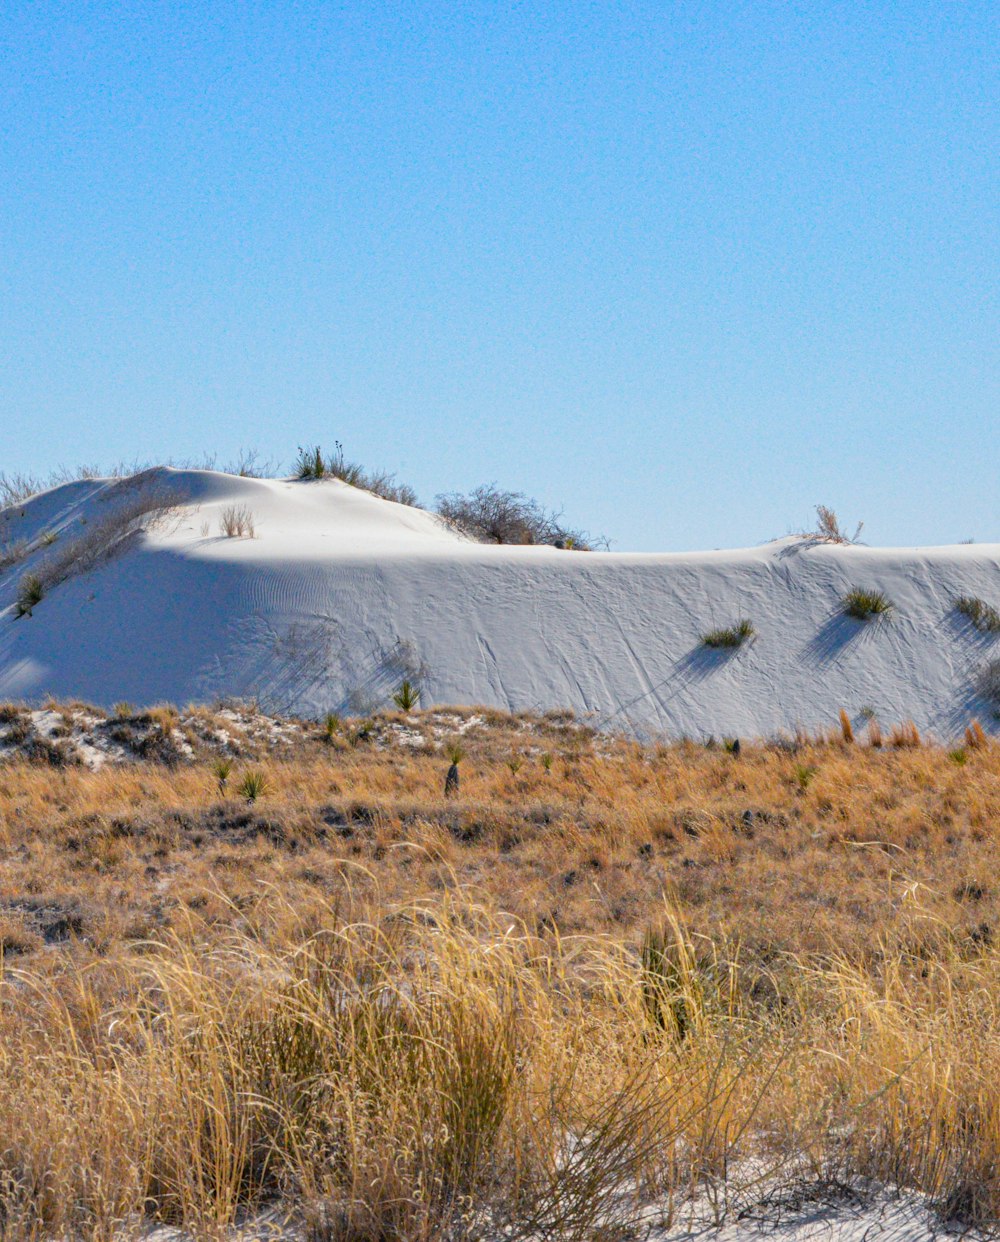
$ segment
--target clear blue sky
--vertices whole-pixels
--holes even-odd
[[[58,463],[233,454],[243,445],[290,463],[298,443],[343,440],[348,456],[395,471],[425,497],[491,480],[531,493],[625,550],[713,547],[756,542],[808,523],[816,501],[833,505],[878,544],[1000,539],[998,6],[993,2],[867,3],[395,3],[91,3],[75,0],[0,8],[0,469],[40,471]]]

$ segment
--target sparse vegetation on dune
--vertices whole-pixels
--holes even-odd
[[[954,599],[954,607],[957,612],[966,617],[973,626],[982,633],[992,635],[1000,635],[1000,611],[980,598],[969,596],[963,596]]]
[[[320,480],[326,478],[334,478],[353,486],[370,492],[383,499],[413,507],[418,507],[418,498],[413,488],[406,484],[397,482],[395,475],[384,471],[369,471],[360,464],[346,460],[342,444],[337,440],[334,452],[325,454],[320,445],[310,448],[299,448],[294,468],[295,476],[302,480]]]
[[[70,578],[91,571],[103,562],[117,555],[144,531],[166,520],[176,507],[179,497],[163,486],[155,470],[122,479],[109,488],[101,502],[106,506],[98,520],[66,532],[58,539],[41,537],[39,547],[54,549],[43,554],[29,573],[25,574],[19,585],[15,611],[17,617],[31,616],[33,611],[52,590]]]
[[[728,752],[691,743],[650,746],[595,735],[572,720],[465,710],[286,725],[226,709],[177,712],[166,706],[104,722],[131,738],[158,737],[190,748],[185,763],[147,760],[92,770],[15,758],[1,765],[0,1018],[0,1196],[5,1236],[106,1236],[151,1216],[207,1235],[266,1202],[286,1202],[311,1239],[619,1236],[635,1228],[651,1203],[668,1216],[693,1188],[711,1186],[720,1203],[762,1175],[770,1189],[800,1178],[876,1178],[925,1191],[945,1214],[981,1223],[1000,1219],[1000,1023],[993,1000],[1000,985],[1000,746],[971,722],[961,763],[904,725],[878,750],[833,720],[829,735]],[[17,705],[0,705],[0,733],[25,729],[29,716]],[[49,704],[51,728],[88,708]],[[447,765],[462,762],[462,786],[444,790]]]

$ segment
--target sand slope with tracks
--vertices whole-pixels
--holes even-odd
[[[860,725],[873,709],[885,724],[907,719],[943,739],[959,734],[973,716],[995,732],[999,706],[982,693],[981,670],[1000,655],[1000,638],[981,632],[952,607],[957,596],[976,596],[1000,608],[1000,544],[880,549],[790,538],[748,549],[682,554],[583,553],[544,547],[490,547],[466,540],[423,511],[391,503],[337,481],[258,480],[207,472],[162,469],[129,484],[101,481],[69,483],[0,513],[0,545],[21,555],[0,571],[0,697],[35,701],[46,696],[141,704],[255,696],[267,710],[293,713],[366,712],[386,703],[405,677],[420,684],[423,704],[480,703],[517,711],[571,707],[600,726],[645,734],[758,736],[834,723],[841,707]],[[99,528],[140,489],[152,489],[173,507],[111,557],[61,580],[26,616],[15,616],[19,585]],[[881,589],[895,604],[890,618],[860,622],[842,614],[840,600],[854,586]],[[753,623],[755,638],[734,651],[707,648],[701,635],[746,617]],[[253,515],[254,539],[220,535],[220,519],[229,506],[243,506]]]

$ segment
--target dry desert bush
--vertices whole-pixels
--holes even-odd
[[[754,1184],[868,1177],[924,1190],[945,1214],[986,1224],[1000,1216],[1000,885],[1000,746],[970,728],[975,744],[951,754],[903,731],[905,744],[875,749],[832,728],[829,736],[729,753],[688,743],[650,747],[596,736],[562,722],[501,717],[461,733],[462,787],[446,799],[443,782],[462,717],[438,740],[430,712],[375,719],[353,745],[351,721],[233,756],[222,777],[218,758],[55,769],[18,758],[1,765],[0,1190],[5,1236],[108,1236],[154,1217],[206,1235],[265,1203],[284,1202],[310,1239],[627,1236],[655,1212],[669,1218],[695,1187],[724,1206],[754,1196]],[[251,773],[266,776],[251,805],[235,792]],[[188,717],[159,708],[160,729],[182,728]],[[221,731],[231,720],[204,710],[205,723]]]

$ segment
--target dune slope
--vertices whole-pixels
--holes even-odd
[[[329,710],[364,712],[386,703],[405,676],[421,685],[421,703],[481,703],[518,711],[572,707],[600,726],[647,733],[756,736],[832,723],[842,707],[860,725],[872,708],[885,723],[907,719],[945,739],[959,733],[974,716],[996,733],[998,708],[981,693],[980,670],[1000,653],[1000,637],[980,632],[952,606],[955,596],[976,596],[1000,608],[1000,544],[878,550],[790,539],[744,550],[689,554],[577,553],[542,547],[494,547],[469,542],[423,511],[390,503],[341,483],[245,479],[208,472],[163,469],[129,484],[95,481],[60,486],[0,515],[0,547],[22,550],[18,559],[0,570],[0,697],[24,699],[79,697],[103,705],[256,696],[268,710],[315,715]],[[15,616],[20,584],[75,548],[145,488],[172,504],[149,529],[126,539],[118,553],[54,584],[28,616]],[[895,605],[891,617],[861,622],[843,615],[840,600],[853,586],[881,589]],[[746,617],[756,636],[737,649],[708,649],[700,637]],[[221,536],[221,515],[235,504],[253,515],[255,538]]]

